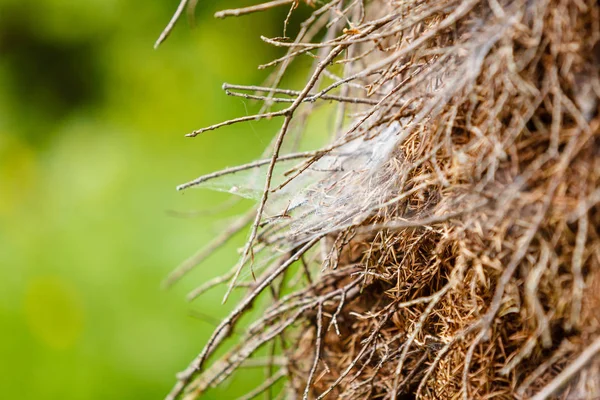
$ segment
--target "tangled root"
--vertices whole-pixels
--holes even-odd
[[[247,290],[246,296],[216,330],[200,355],[180,375],[170,397],[196,398],[249,362],[267,366],[272,373],[246,399],[267,391],[278,379],[287,378],[281,397],[310,399],[452,399],[525,398],[600,399],[600,112],[600,3],[595,0],[354,0],[308,1],[288,0],[222,12],[217,16],[239,15],[281,5],[315,8],[294,38],[262,39],[288,52],[265,66],[278,68],[266,87],[223,85],[228,94],[265,102],[262,112],[195,131],[190,137],[230,124],[262,118],[282,118],[282,127],[271,145],[269,158],[204,176],[178,187],[210,187],[258,199],[257,212],[243,218],[208,247],[211,252],[251,222],[250,233],[239,264],[224,276],[215,278],[191,294],[192,299],[219,283],[230,282],[226,298],[233,289]],[[331,142],[319,150],[304,152],[296,150],[307,120],[320,105],[328,106],[335,119]],[[208,361],[260,296],[272,296],[271,305],[249,326],[244,337],[221,358]],[[307,56],[316,58],[305,86],[298,90],[280,88],[281,79],[294,59]],[[172,283],[204,258],[206,251],[181,266],[167,281]],[[262,346],[271,346],[270,358],[251,358]]]

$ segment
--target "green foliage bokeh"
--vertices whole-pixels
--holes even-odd
[[[236,260],[235,248],[243,242],[242,235],[171,290],[162,292],[159,284],[169,271],[229,223],[229,218],[251,205],[245,202],[219,212],[202,213],[228,199],[224,194],[195,190],[183,194],[175,192],[175,185],[222,167],[256,159],[262,153],[276,129],[277,120],[238,125],[190,139],[182,136],[191,130],[257,110],[257,105],[223,95],[221,82],[260,84],[268,72],[258,71],[255,66],[281,54],[259,40],[259,35],[279,36],[286,9],[222,22],[211,17],[219,9],[249,4],[237,1],[200,1],[193,30],[184,18],[159,51],[151,47],[176,7],[176,1],[144,2],[140,0],[67,2],[62,0],[0,0],[0,391],[2,398],[39,399],[139,399],[162,398],[174,382],[175,376],[201,348],[213,328],[214,320],[222,317],[228,307],[220,307],[222,291],[211,292],[190,306],[184,302],[185,293],[202,281],[228,269]],[[247,373],[205,398],[233,398],[256,384],[260,371]],[[189,310],[198,310],[208,317],[201,319],[188,316]]]

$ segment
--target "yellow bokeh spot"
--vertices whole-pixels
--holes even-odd
[[[33,279],[28,283],[25,300],[25,312],[28,325],[33,335],[49,347],[60,350],[67,349],[75,345],[81,335],[83,324],[83,310],[77,290],[66,282],[57,277],[38,277]]]

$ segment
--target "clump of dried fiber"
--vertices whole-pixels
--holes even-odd
[[[600,3],[596,0],[329,0],[315,1],[281,0],[216,14],[220,17],[241,15],[277,6],[313,8],[295,38],[262,39],[288,53],[265,66],[277,68],[265,87],[225,85],[226,93],[265,102],[261,113],[195,131],[190,137],[229,124],[264,118],[280,118],[281,126],[265,159],[204,176],[179,187],[209,186],[232,191],[249,197],[258,192],[258,207],[173,273],[167,283],[175,281],[236,232],[250,225],[248,238],[239,263],[230,273],[206,283],[189,296],[193,298],[215,286],[228,281],[227,297],[232,289],[247,291],[244,298],[218,327],[202,351],[180,375],[168,398],[195,398],[249,363],[267,366],[270,373],[246,399],[271,391],[276,381],[286,381],[279,397],[310,399],[514,399],[600,399]],[[332,104],[336,123],[328,146],[307,153],[296,150],[306,121],[321,104]],[[217,360],[214,355],[261,295],[273,298],[236,344]],[[315,60],[304,86],[294,90],[280,87],[282,78],[296,59],[311,56]],[[264,346],[279,350],[278,357],[251,358]],[[165,38],[186,5],[184,1],[160,40]]]

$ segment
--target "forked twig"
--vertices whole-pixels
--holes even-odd
[[[264,11],[268,9],[284,5],[293,3],[298,0],[274,0],[271,1],[243,8],[223,10],[215,13],[214,16],[217,18],[225,18],[231,16],[237,17],[238,16],[245,15],[257,12]]]

